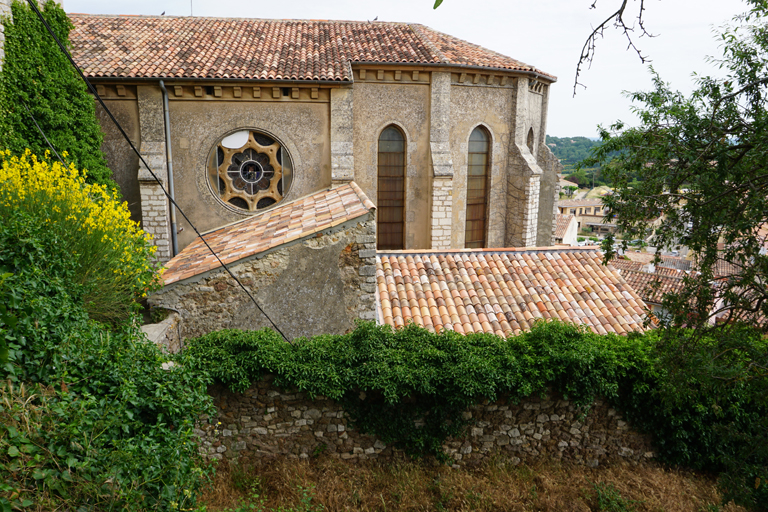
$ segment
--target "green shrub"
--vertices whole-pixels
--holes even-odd
[[[29,149],[40,155],[50,148],[32,121],[24,105],[28,108],[56,150],[60,154],[66,151],[70,154],[66,158],[78,168],[88,170],[89,182],[104,185],[110,191],[116,186],[101,149],[103,135],[96,119],[94,101],[83,82],[36,15],[25,2],[14,1],[11,6],[13,19],[3,20],[5,39],[5,58],[0,76],[0,150],[7,149],[18,155]],[[60,5],[50,0],[41,5],[42,14],[62,43],[67,44],[71,23]]]
[[[461,413],[484,398],[494,400],[504,395],[515,402],[535,393],[545,393],[549,387],[564,394],[578,406],[587,406],[598,396],[617,397],[621,380],[651,367],[642,338],[597,335],[573,325],[557,323],[539,323],[531,332],[507,339],[487,334],[459,335],[452,331],[434,334],[412,325],[396,331],[369,323],[360,323],[352,333],[338,336],[319,336],[287,343],[272,331],[219,331],[190,341],[182,357],[185,365],[206,371],[235,391],[243,391],[265,373],[273,373],[277,386],[294,387],[311,395],[324,395],[340,402],[360,430],[376,434],[384,442],[395,443],[413,455],[431,454],[444,460],[441,445],[447,437],[458,434],[466,424]]]
[[[126,210],[115,203],[102,187],[85,185],[74,170],[31,157],[9,158],[4,152],[0,171],[0,339],[8,351],[0,376],[0,505],[3,510],[24,507],[30,500],[42,510],[167,510],[193,506],[203,476],[193,424],[202,414],[211,413],[207,374],[179,366],[165,370],[161,367],[170,358],[140,332],[138,319],[130,313],[134,298],[146,292],[157,280],[146,237],[127,218]],[[119,307],[105,308],[104,295],[94,295],[95,287],[114,287],[107,298]],[[112,321],[109,325],[96,322],[93,317]],[[93,297],[102,297],[97,309]],[[14,187],[19,179],[25,186]],[[117,315],[103,313],[117,310]]]
[[[39,159],[28,150],[20,157],[12,156],[8,150],[0,153],[0,217],[4,218],[0,231],[0,261],[5,262],[7,271],[14,272],[14,267],[31,265],[64,280],[69,287],[72,296],[82,300],[92,319],[113,323],[127,319],[136,298],[159,286],[158,263],[151,258],[156,248],[149,243],[149,238],[130,217],[126,203],[119,203],[103,186],[87,184],[84,176],[72,165],[68,168],[47,158]]]

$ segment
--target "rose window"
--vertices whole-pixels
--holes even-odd
[[[292,176],[292,162],[288,153],[280,143],[268,135],[254,131],[239,131],[222,139],[211,156],[209,167],[209,182],[222,201],[228,205],[241,210],[254,211],[268,207],[282,200],[289,187]]]

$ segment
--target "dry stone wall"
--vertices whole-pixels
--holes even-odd
[[[473,421],[463,438],[451,439],[444,445],[445,452],[451,455],[457,466],[473,466],[495,457],[506,457],[514,464],[544,459],[564,460],[593,467],[621,460],[636,463],[654,458],[649,440],[631,429],[618,413],[602,400],[597,400],[586,414],[561,397],[551,395],[544,397],[534,396],[516,405],[504,399],[495,402],[477,405],[464,413],[464,417]],[[322,454],[346,460],[401,457],[402,453],[371,435],[361,434],[352,426],[341,405],[322,396],[311,400],[303,393],[282,390],[273,386],[271,375],[254,384],[243,394],[233,393],[218,385],[209,389],[219,414],[198,423],[196,432],[202,438],[201,451],[205,457],[236,459],[240,457],[260,459],[279,457],[306,458]]]

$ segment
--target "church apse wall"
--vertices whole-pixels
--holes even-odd
[[[227,206],[212,190],[208,175],[209,161],[223,136],[243,130],[255,130],[271,136],[289,153],[294,168],[290,188],[284,191],[283,200],[296,199],[331,185],[328,89],[318,100],[284,97],[280,88],[278,101],[263,101],[259,99],[220,101],[200,101],[170,98],[170,115],[175,184],[177,201],[200,230],[208,230],[243,219],[250,212]],[[180,249],[195,238],[194,232],[183,219],[178,219],[178,226],[185,229],[178,235]],[[265,88],[265,94],[272,98],[272,88]],[[254,87],[248,87],[250,97]],[[307,88],[307,97],[311,94]]]
[[[406,141],[405,214],[405,249],[430,248],[429,223],[425,221],[430,217],[431,171],[429,149],[429,131],[430,73],[418,72],[418,81],[414,81],[412,72],[398,72],[399,80],[395,81],[395,70],[383,70],[379,80],[377,71],[366,71],[364,79],[360,80],[360,70],[357,75],[359,81],[354,84],[354,129],[353,133],[354,151],[354,179],[375,204],[377,200],[378,154],[378,139],[383,129],[392,124],[402,131]]]

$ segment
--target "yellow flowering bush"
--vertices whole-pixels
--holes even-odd
[[[73,164],[68,167],[50,159],[48,152],[41,159],[27,150],[20,156],[13,156],[9,150],[1,151],[2,167],[0,171],[0,215],[7,227],[12,226],[20,244],[26,244],[33,248],[25,253],[33,256],[43,269],[54,270],[57,275],[66,275],[68,283],[75,285],[71,292],[82,298],[90,317],[96,320],[111,323],[127,318],[136,299],[142,297],[159,285],[160,266],[153,258],[156,247],[150,243],[151,236],[143,232],[137,223],[131,220],[127,204],[113,199],[117,194],[100,185],[86,183],[86,170],[80,171]]]

